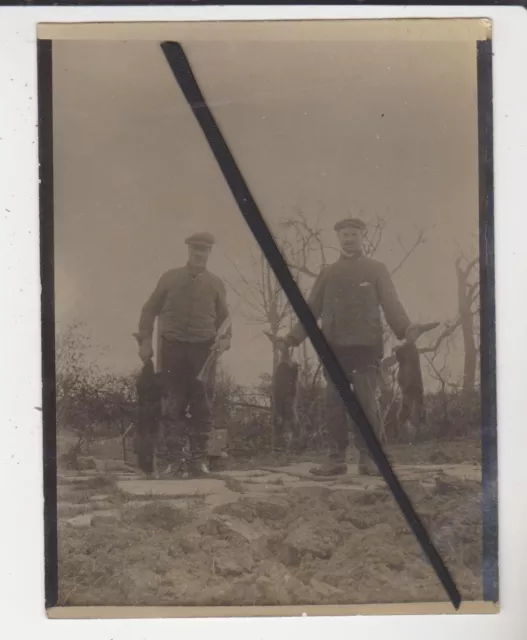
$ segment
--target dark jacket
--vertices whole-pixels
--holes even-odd
[[[308,300],[311,309],[316,318],[322,320],[322,329],[327,340],[334,346],[368,346],[376,349],[378,357],[382,357],[384,351],[381,309],[389,326],[399,340],[404,339],[410,321],[399,299],[386,265],[376,260],[360,254],[353,257],[342,256],[333,264],[323,270],[316,280]],[[289,335],[292,342],[298,345],[305,339],[306,334],[301,324],[297,323]]]
[[[229,314],[226,299],[226,290],[222,280],[206,270],[196,273],[188,266],[170,270],[162,275],[153,293],[143,307],[140,318],[138,337],[139,341],[152,338],[155,319],[159,316],[159,326],[161,335],[169,340],[175,340],[185,342],[205,342],[214,340],[218,330]],[[226,334],[231,335],[230,327]]]

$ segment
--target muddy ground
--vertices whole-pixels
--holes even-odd
[[[264,459],[233,462],[230,470],[204,482],[182,480],[147,483],[125,469],[117,460],[95,470],[59,473],[59,605],[229,605],[349,604],[362,603],[444,601],[448,599],[383,481],[357,477],[355,466],[350,465],[350,475],[332,482],[310,481],[305,462]],[[391,453],[393,465],[400,465],[401,480],[455,578],[464,600],[481,599],[481,494],[478,443],[460,442],[439,446],[423,445],[393,449]]]

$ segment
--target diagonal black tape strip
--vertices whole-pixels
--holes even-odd
[[[161,47],[176,79],[196,118],[207,140],[242,214],[265,255],[296,314],[300,320],[332,382],[338,390],[347,409],[358,428],[401,510],[445,589],[454,607],[458,609],[461,603],[461,596],[449,572],[391,467],[362,409],[350,387],[347,378],[296,283],[264,220],[203,96],[182,46],[176,42],[163,42]]]

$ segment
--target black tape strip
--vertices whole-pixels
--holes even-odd
[[[43,429],[43,480],[44,498],[45,604],[46,608],[56,606],[58,599],[57,477],[55,359],[54,276],[54,238],[53,215],[54,201],[53,186],[53,118],[52,65],[52,40],[38,40],[37,45],[38,67],[38,98],[39,120],[38,127],[40,175],[40,259],[41,263],[42,363],[42,373],[43,395],[42,399]]]
[[[488,601],[499,602],[499,581],[498,544],[499,540],[498,519],[498,470],[497,445],[496,342],[494,254],[493,147],[492,55],[492,40],[477,41],[478,117],[479,135],[480,275],[480,306],[481,348],[480,367],[481,393],[482,439],[483,575],[483,600]]]
[[[274,273],[302,324],[331,380],[338,390],[345,405],[366,443],[381,473],[386,481],[405,517],[456,609],[460,606],[461,596],[450,574],[392,469],[362,409],[350,387],[348,380],[333,352],[319,328],[317,322],[296,283],[264,220],[203,96],[182,46],[176,42],[163,42],[161,46],[174,75],[204,134],[242,214],[264,253]]]

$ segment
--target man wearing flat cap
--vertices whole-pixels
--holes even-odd
[[[377,399],[377,387],[379,367],[384,351],[381,309],[389,326],[398,339],[414,340],[416,330],[410,321],[399,299],[386,265],[365,255],[363,251],[363,239],[366,227],[362,220],[350,218],[339,222],[334,227],[338,238],[341,254],[338,260],[320,273],[313,287],[308,302],[315,317],[322,320],[322,330],[353,387],[354,391],[380,442],[384,442],[384,426]],[[312,474],[329,476],[347,473],[346,453],[349,443],[349,415],[338,392],[328,379],[329,432],[331,443],[330,455],[326,463],[311,470]],[[377,467],[370,456],[366,445],[357,430],[355,441],[359,454],[359,473],[369,475],[378,475]],[[287,346],[299,346],[307,336],[301,323],[297,323],[285,339]]]
[[[189,406],[192,426],[189,436],[191,452],[191,471],[193,475],[207,474],[207,447],[212,425],[211,411],[204,382],[197,378],[212,349],[217,349],[218,355],[229,349],[232,333],[231,326],[218,338],[218,331],[229,316],[225,286],[221,279],[207,270],[207,264],[214,242],[214,237],[208,232],[192,234],[185,241],[188,247],[188,260],[185,266],[169,270],[162,275],[155,289],[143,307],[141,312],[137,337],[139,344],[139,356],[144,363],[153,358],[152,340],[154,324],[157,317],[160,346],[160,364],[162,387],[162,422],[174,456],[181,459],[186,442],[185,434],[181,430],[181,416]]]

